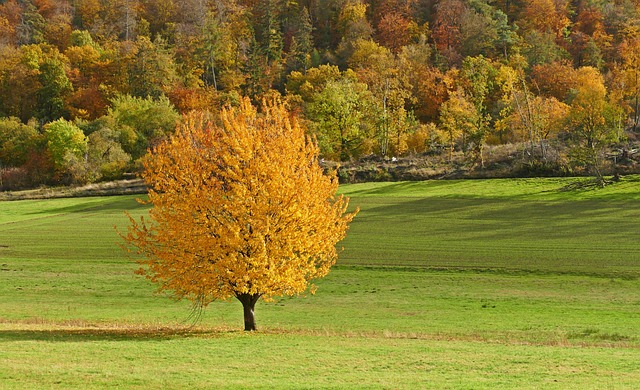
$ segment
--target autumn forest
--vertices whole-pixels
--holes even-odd
[[[204,111],[215,121],[222,105],[239,105],[245,95],[257,104],[266,99],[281,99],[317,139],[324,160],[351,161],[372,155],[382,159],[414,155],[438,154],[443,161],[472,169],[484,169],[487,147],[512,146],[514,162],[537,172],[592,175],[598,178],[614,172],[623,160],[632,159],[640,124],[640,1],[629,0],[224,0],[0,0],[0,189],[19,189],[45,184],[76,184],[115,179],[139,170],[146,151],[171,134],[187,112]]]

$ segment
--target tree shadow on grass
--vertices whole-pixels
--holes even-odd
[[[65,329],[61,328],[49,329],[20,329],[0,330],[0,343],[27,341],[60,342],[84,342],[107,341],[159,341],[176,339],[195,338],[218,338],[222,336],[241,332],[237,330],[219,329],[163,328],[135,328],[73,328]]]
[[[145,200],[146,197],[140,196],[119,196],[117,197],[106,197],[101,201],[96,201],[92,198],[87,198],[87,202],[79,202],[76,204],[31,212],[25,214],[32,215],[37,215],[42,214],[46,216],[54,216],[62,214],[79,213],[116,212],[122,212],[127,211],[132,212],[141,209],[149,208],[149,206],[138,202],[137,199],[141,199]]]

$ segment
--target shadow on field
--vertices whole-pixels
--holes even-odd
[[[133,212],[140,209],[145,209],[150,206],[139,203],[136,199],[141,197],[131,196],[133,197],[110,197],[101,202],[81,203],[73,205],[49,209],[27,213],[32,215],[43,214],[52,215],[76,213],[87,213],[104,212],[108,213],[115,212],[125,212],[123,211]]]
[[[166,328],[156,329],[124,328],[93,328],[91,329],[56,329],[48,330],[44,329],[32,330],[25,329],[5,330],[0,330],[0,344],[8,342],[25,341],[66,342],[122,341],[156,341],[169,340],[179,338],[215,338],[220,337],[226,334],[238,333],[238,331],[227,330]]]
[[[387,230],[389,226],[415,228],[421,226],[433,226],[427,231],[432,234],[436,231],[451,233],[454,238],[456,233],[463,231],[468,234],[475,233],[489,239],[504,239],[509,237],[527,236],[531,237],[542,236],[571,239],[588,235],[602,236],[604,234],[635,232],[639,215],[634,203],[618,201],[609,202],[588,200],[569,202],[539,201],[512,201],[476,199],[446,199],[419,199],[377,204],[373,201],[361,206],[363,212],[353,223],[372,222],[367,219],[373,219]],[[398,221],[404,221],[401,225]]]

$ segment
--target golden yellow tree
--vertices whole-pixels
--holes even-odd
[[[143,177],[149,188],[150,219],[132,220],[125,239],[132,245],[131,251],[144,256],[139,262],[142,266],[139,272],[179,298],[187,298],[202,308],[215,299],[237,298],[243,304],[245,330],[255,330],[254,307],[260,297],[267,300],[274,296],[295,296],[307,290],[312,279],[325,277],[337,258],[336,244],[345,237],[348,225],[357,212],[347,213],[348,198],[336,195],[338,183],[335,173],[326,176],[318,163],[319,150],[315,140],[307,136],[295,118],[278,102],[266,103],[260,115],[247,98],[237,108],[227,107],[222,110],[219,124],[212,124],[203,113],[187,116],[174,135],[151,151],[144,163]]]

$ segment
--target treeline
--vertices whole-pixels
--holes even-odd
[[[318,139],[324,159],[351,161],[365,155],[397,156],[438,150],[450,159],[462,153],[468,166],[484,166],[484,146],[518,142],[528,163],[602,175],[604,153],[613,147],[623,149],[638,129],[640,118],[640,0],[545,0],[153,0],[0,0],[0,188],[20,188],[46,183],[77,183],[116,178],[135,170],[146,150],[173,131],[182,114],[196,109],[215,111],[224,104],[234,104],[244,95],[258,102],[265,97],[280,95]]]

